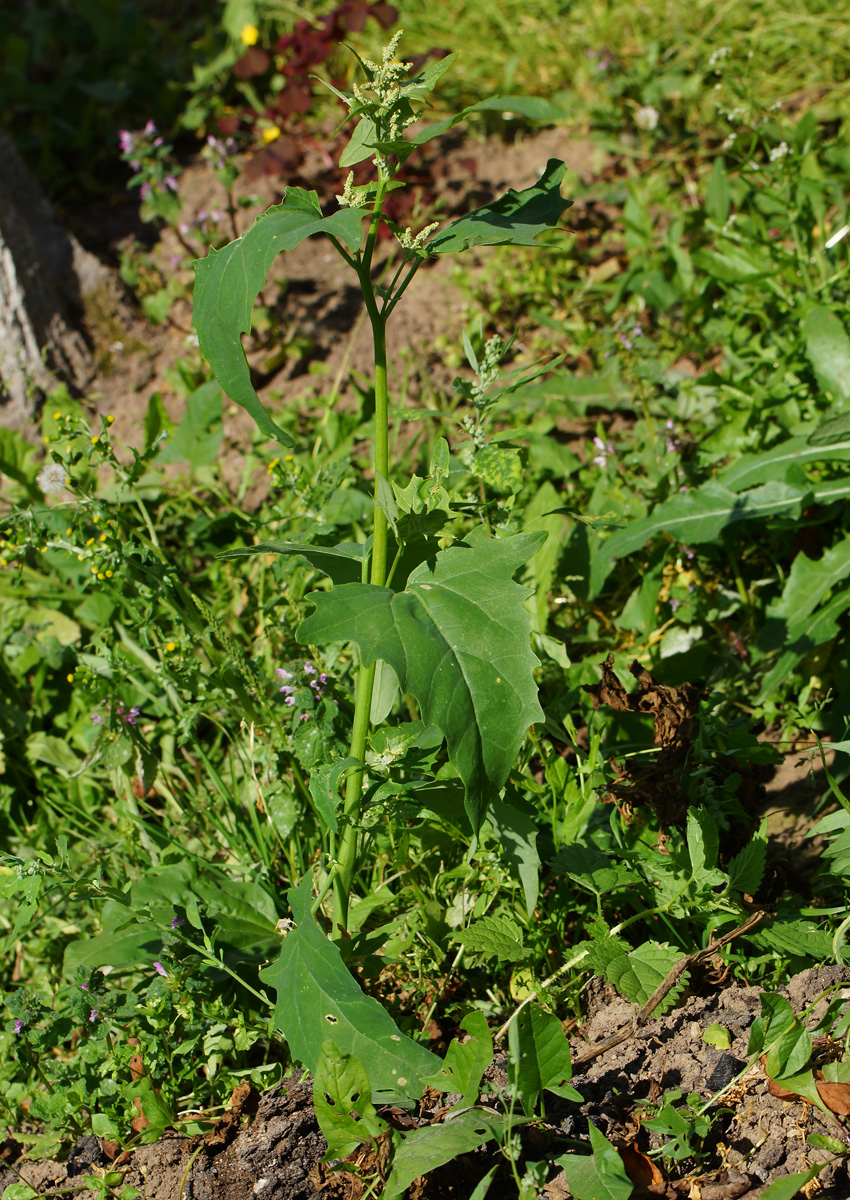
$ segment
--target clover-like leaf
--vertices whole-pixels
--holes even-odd
[[[537,660],[530,647],[530,620],[522,604],[530,591],[512,581],[512,574],[541,547],[545,533],[525,533],[498,540],[475,533],[413,569],[402,592],[370,585],[352,584],[309,595],[317,610],[300,625],[297,636],[300,642],[318,645],[341,641],[356,641],[366,664],[381,658],[391,664],[403,690],[416,697],[424,722],[436,725],[446,738],[449,756],[466,788],[466,808],[475,829],[480,825],[489,795],[503,787],[528,726],[543,719],[533,675]]]

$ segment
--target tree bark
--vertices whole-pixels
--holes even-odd
[[[101,285],[107,270],[57,223],[52,208],[34,177],[24,165],[10,139],[0,131],[0,427],[23,428],[32,422],[46,393],[60,381],[79,394],[95,375],[94,357],[83,324],[83,295]]]

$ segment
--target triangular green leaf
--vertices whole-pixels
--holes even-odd
[[[369,1064],[369,1077],[374,1097],[385,1103],[400,1097],[420,1098],[423,1078],[439,1069],[440,1060],[400,1032],[381,1003],[363,993],[343,963],[338,948],[325,937],[311,914],[311,880],[309,876],[287,893],[297,928],[286,936],[279,958],[260,973],[261,980],[277,992],[274,1021],[287,1040],[293,1058],[315,1074],[321,1062],[323,1044],[330,1036],[343,1052]]]
[[[546,534],[528,533],[497,540],[475,534],[414,568],[402,593],[369,585],[352,584],[309,596],[317,610],[298,627],[298,641],[319,645],[340,641],[356,641],[367,664],[382,658],[393,667],[403,690],[416,697],[425,723],[437,725],[446,737],[450,759],[465,785],[467,810],[474,827],[479,827],[488,798],[504,784],[529,725],[543,720],[533,675],[537,660],[530,647],[530,620],[522,604],[530,590],[512,582],[512,573],[538,550]]]
[[[461,1098],[455,1108],[468,1107],[477,1103],[479,1097],[481,1080],[486,1069],[493,1060],[493,1046],[492,1039],[485,1017],[478,1011],[467,1014],[460,1024],[460,1028],[471,1035],[463,1044],[456,1039],[451,1042],[440,1070],[436,1075],[424,1079],[423,1083],[442,1092],[460,1093]]]
[[[210,249],[207,258],[194,262],[196,277],[193,319],[202,351],[226,394],[249,412],[262,432],[286,446],[294,445],[293,439],[275,424],[254,390],[240,335],[249,332],[254,302],[264,285],[273,260],[279,253],[292,249],[307,237],[317,233],[333,235],[355,252],[363,242],[362,215],[358,210],[345,208],[324,219],[316,193],[289,187],[282,203],[267,210],[244,235],[221,250]]]
[[[524,245],[535,245],[537,237],[544,230],[556,227],[561,215],[573,203],[560,197],[559,185],[566,171],[565,163],[550,159],[538,183],[520,192],[511,189],[490,205],[486,205],[453,222],[430,241],[427,248],[430,255],[460,252],[472,246],[505,244]]]
[[[592,1150],[592,1156],[565,1155],[555,1160],[565,1173],[573,1200],[627,1200],[632,1195],[633,1187],[620,1156],[616,1150],[591,1122],[589,1132]]]
[[[313,1079],[313,1096],[316,1118],[328,1144],[327,1159],[347,1156],[367,1140],[379,1137],[387,1127],[385,1122],[379,1118],[372,1103],[369,1079],[363,1065],[353,1056],[343,1054],[336,1043],[329,1039],[322,1045],[319,1066]]]

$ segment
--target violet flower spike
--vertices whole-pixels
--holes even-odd
[[[167,976],[167,971],[160,962],[156,961],[152,964],[155,970],[160,976]]]

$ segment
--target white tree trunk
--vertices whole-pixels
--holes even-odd
[[[23,164],[11,141],[0,131],[0,426],[22,428],[32,421],[46,392],[62,380],[75,392],[84,388],[95,375],[91,348],[83,330],[82,295],[100,285],[106,269],[56,222],[52,209],[36,180]]]

